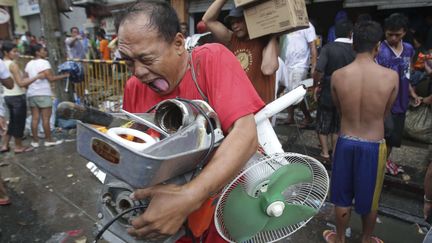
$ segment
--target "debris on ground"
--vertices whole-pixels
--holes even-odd
[[[10,164],[6,162],[1,162],[0,164],[0,168],[1,167],[9,166]]]
[[[75,240],[75,243],[86,243],[87,242],[87,238],[84,236],[81,237]]]
[[[403,173],[402,178],[404,182],[408,182],[412,179],[411,178],[408,174],[404,174]]]
[[[376,223],[381,224],[383,223],[379,217],[376,218]]]
[[[11,183],[16,183],[20,181],[20,177],[8,177],[3,179],[5,180],[3,181]]]

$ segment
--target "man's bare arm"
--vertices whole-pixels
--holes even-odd
[[[206,25],[208,29],[215,37],[215,38],[223,44],[226,45],[230,42],[232,35],[232,31],[228,29],[225,25],[217,20],[222,8],[226,2],[226,0],[215,0],[208,9],[205,13],[202,19]]]
[[[199,208],[206,199],[220,191],[226,184],[232,180],[245,164],[252,155],[256,152],[258,144],[257,138],[256,125],[253,114],[251,114],[237,120],[227,136],[219,147],[210,161],[199,175],[190,182],[184,185],[160,185],[144,189],[136,190],[133,195],[133,199],[143,199],[148,197],[152,198],[150,204],[146,211],[132,222],[133,228],[128,229],[128,233],[139,238],[152,238],[171,235],[177,232],[184,222],[189,214]]]
[[[320,72],[316,70],[312,73],[313,81],[313,86],[317,86],[320,85],[321,82],[324,75],[323,72]]]
[[[316,45],[315,41],[311,41],[313,42],[309,42],[308,44],[311,51],[311,73],[314,73],[316,67],[318,54]]]
[[[312,75],[313,79],[313,85],[314,89],[313,96],[315,102],[318,102],[319,94],[321,90],[321,81],[324,75],[323,73],[318,71],[317,72],[316,68]]]
[[[425,70],[428,75],[431,75],[432,73],[432,61],[428,60],[426,60],[425,63]]]
[[[276,35],[273,35],[266,46],[263,50],[263,57],[261,66],[261,70],[264,75],[273,75],[277,70],[279,66],[278,58],[279,48],[278,40]]]
[[[416,94],[415,89],[411,86],[413,85],[409,84],[409,89],[410,95],[414,100],[414,104],[415,106],[420,105],[421,102],[421,98]]]
[[[392,92],[386,106],[385,117],[384,115],[385,119],[390,113],[394,102],[395,101],[398,94],[399,84],[399,78],[398,74],[394,71],[393,70],[389,70],[389,76],[392,81],[394,88],[392,91]]]
[[[70,47],[73,47],[75,44],[78,39],[79,41],[79,37],[77,36],[75,37],[70,37],[65,40],[66,44]]]
[[[334,72],[331,77],[331,94],[333,102],[333,103],[337,109],[340,114],[341,109],[339,99],[337,93],[337,86],[340,78],[337,69],[337,71]]]

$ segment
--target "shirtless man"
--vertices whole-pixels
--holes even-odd
[[[345,230],[348,224],[353,200],[355,200],[355,211],[362,216],[363,224],[362,243],[382,242],[378,237],[371,237],[376,220],[379,199],[383,182],[386,157],[386,147],[384,139],[384,118],[389,113],[398,91],[398,74],[390,69],[384,68],[374,62],[374,58],[378,51],[379,43],[383,33],[379,24],[371,21],[360,23],[354,30],[353,46],[358,55],[354,62],[334,72],[331,79],[331,88],[333,100],[341,115],[341,133],[337,141],[332,170],[330,201],[335,204],[336,222],[336,232],[328,230],[324,231],[323,236],[327,242],[345,242]]]

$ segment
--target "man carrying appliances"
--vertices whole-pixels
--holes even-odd
[[[185,48],[184,38],[180,31],[180,24],[174,9],[164,2],[150,0],[139,2],[132,6],[119,22],[118,37],[118,45],[120,53],[135,77],[127,82],[124,93],[124,109],[130,112],[144,112],[161,101],[178,97],[188,99],[207,100],[218,115],[225,134],[225,138],[207,164],[199,174],[187,184],[182,185],[164,184],[137,190],[130,196],[135,199],[151,198],[149,206],[144,213],[132,221],[132,227],[128,230],[129,234],[138,238],[160,240],[177,233],[185,223],[193,234],[195,242],[223,242],[212,223],[215,203],[214,197],[241,169],[252,155],[256,152],[258,143],[254,114],[261,109],[264,105],[236,58],[230,51],[220,44],[208,44],[195,48],[190,54]],[[184,237],[179,241],[187,242],[192,240]]]
[[[278,68],[278,42],[276,36],[266,36],[253,39],[250,39],[242,8],[232,8],[225,20],[225,22],[231,26],[231,31],[222,23],[217,20],[220,12],[227,0],[215,0],[203,16],[203,19],[208,29],[218,41],[228,47],[235,55],[258,93],[263,100],[268,103],[274,100],[275,88],[275,74]]]

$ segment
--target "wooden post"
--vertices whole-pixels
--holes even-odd
[[[180,22],[188,22],[187,2],[186,0],[185,0],[171,0],[171,4],[172,6],[176,11],[179,18]]]
[[[45,37],[47,42],[47,48],[49,55],[49,61],[51,65],[53,72],[57,74],[57,69],[58,65],[66,61],[64,38],[63,32],[61,27],[59,13],[58,8],[55,1],[49,0],[39,0],[40,14],[42,26],[42,33]],[[66,80],[55,81],[55,92],[56,96],[59,100],[59,102],[64,101],[73,101],[73,90],[72,85],[69,84],[68,92],[65,91]]]

